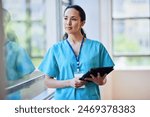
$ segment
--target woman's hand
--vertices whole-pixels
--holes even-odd
[[[78,77],[76,77],[70,80],[70,86],[75,87],[73,88],[77,88],[81,87],[86,84],[86,81],[81,80],[80,81]]]
[[[94,82],[94,83],[98,85],[102,85],[106,84],[107,80],[106,78],[107,74],[105,74],[105,75],[101,77],[99,72],[97,75],[97,77],[96,77],[93,75],[91,74],[90,76],[93,78],[85,78],[85,80]]]

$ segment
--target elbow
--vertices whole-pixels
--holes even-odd
[[[48,88],[48,81],[46,77],[45,76],[44,83],[47,88]]]
[[[51,78],[45,75],[44,83],[47,88],[52,88],[51,85],[51,80],[50,82]]]

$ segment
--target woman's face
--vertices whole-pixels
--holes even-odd
[[[66,10],[64,16],[64,27],[67,34],[76,34],[80,32],[81,31],[81,27],[84,25],[84,21],[81,21],[81,19],[79,13],[76,9],[72,8],[70,8]]]

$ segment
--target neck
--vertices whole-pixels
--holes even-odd
[[[69,35],[68,38],[71,43],[80,43],[82,41],[83,37],[83,35],[81,34],[79,35]]]

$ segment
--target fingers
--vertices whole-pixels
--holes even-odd
[[[93,81],[93,78],[85,78],[86,81]]]
[[[107,74],[104,74],[102,77],[99,72],[98,74],[97,72],[97,76],[96,77],[92,74],[90,74],[91,78],[85,78],[85,80],[79,80],[79,78],[75,78],[74,82],[75,80],[74,85],[75,86],[73,87],[78,88],[82,86],[85,85],[86,81],[91,81],[99,85],[101,85],[106,84],[107,80],[106,78]]]
[[[93,74],[90,74],[91,78],[86,78],[86,80],[94,81],[93,80],[93,79],[98,78],[102,78],[100,74],[101,73],[97,73],[97,74],[96,78]]]
[[[100,78],[104,79],[107,75],[108,74],[104,74],[102,77],[99,72],[97,75],[98,78]]]
[[[107,80],[108,79],[104,78],[103,83],[103,85],[106,84]]]
[[[104,74],[102,77],[102,79],[105,79],[107,75],[108,74]]]
[[[101,77],[99,72],[95,78],[95,76],[91,74],[91,76],[90,74],[91,78],[86,78],[85,80],[94,82],[95,83],[99,85],[103,85],[106,84],[107,80],[106,78],[107,74],[106,74],[102,76]]]
[[[92,79],[96,77],[92,74],[89,75],[93,78]]]
[[[91,74],[90,73],[91,78],[85,78],[86,81],[94,81],[95,76]]]
[[[99,78],[101,77],[99,71],[97,74],[98,79]]]
[[[98,72],[96,77],[92,74],[89,75],[93,78],[101,78],[101,76],[99,72]]]
[[[86,81],[81,81],[83,80],[76,79],[75,84],[75,88],[78,88],[86,84]]]

